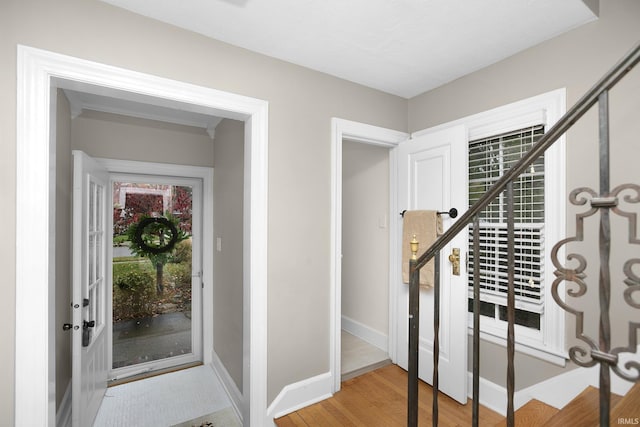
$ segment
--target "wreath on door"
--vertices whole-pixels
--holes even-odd
[[[156,255],[171,252],[178,241],[183,239],[183,232],[179,231],[174,222],[165,217],[147,217],[142,217],[132,230],[132,237],[131,241],[139,253]]]

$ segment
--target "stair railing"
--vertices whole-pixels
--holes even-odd
[[[618,365],[618,355],[623,352],[635,353],[640,322],[629,322],[628,346],[611,349],[611,328],[609,316],[611,292],[609,262],[611,240],[610,227],[610,212],[625,217],[629,223],[628,243],[640,244],[637,234],[636,214],[623,211],[617,207],[619,193],[628,190],[636,192],[635,196],[627,196],[623,199],[630,203],[640,203],[640,185],[623,184],[610,191],[608,91],[640,61],[640,43],[638,43],[534,144],[531,149],[419,257],[410,259],[409,302],[409,349],[407,426],[414,427],[418,425],[418,377],[419,271],[429,260],[434,259],[434,294],[433,391],[432,420],[433,426],[438,426],[438,378],[440,311],[440,250],[473,221],[473,254],[479,254],[479,214],[504,191],[506,192],[507,224],[507,265],[513,265],[515,257],[514,242],[514,215],[513,182],[537,159],[581,118],[594,104],[599,103],[600,192],[586,188],[578,188],[571,193],[570,202],[575,205],[587,204],[587,197],[577,197],[583,193],[590,197],[591,208],[588,212],[576,215],[576,236],[559,241],[552,249],[552,260],[557,278],[552,285],[552,294],[556,302],[566,311],[576,316],[576,338],[587,344],[588,350],[577,345],[568,350],[570,359],[579,366],[588,367],[600,363],[600,427],[609,426],[611,384],[610,371],[630,381],[640,381],[640,362],[628,362],[625,368],[637,370],[636,376],[624,372]],[[582,281],[587,260],[581,255],[571,254],[572,259],[578,260],[579,266],[573,269],[563,267],[557,259],[558,247],[573,241],[583,241],[583,219],[600,211],[600,233],[599,240],[600,262],[599,293],[600,306],[599,339],[595,340],[583,333],[583,313],[564,303],[558,292],[558,287],[562,281],[570,281],[578,286],[578,290],[568,290],[569,296],[578,297],[586,293],[586,284]],[[513,427],[515,423],[514,411],[515,373],[514,366],[515,344],[515,294],[513,269],[509,269],[508,277],[507,306],[507,427]],[[472,426],[479,426],[479,379],[480,301],[479,256],[473,256],[473,359]],[[634,292],[640,292],[640,278],[632,271],[633,265],[640,265],[640,258],[631,258],[624,264],[625,282],[628,286],[624,293],[625,302],[632,308],[640,309],[640,303],[632,297]]]

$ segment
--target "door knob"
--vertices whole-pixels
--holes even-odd
[[[92,329],[90,329],[95,327],[95,321],[94,320],[90,321],[83,321],[82,347],[88,347],[91,341],[92,333]]]
[[[449,260],[452,264],[452,274],[455,275],[459,276],[460,274],[460,249],[458,248],[452,248],[452,252],[449,256]]]

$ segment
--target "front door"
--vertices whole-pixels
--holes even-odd
[[[111,173],[112,222],[113,243],[111,263],[112,270],[111,315],[111,363],[109,380],[118,380],[160,370],[202,361],[202,210],[202,179],[145,174]]]
[[[397,147],[398,171],[398,206],[400,210],[428,210],[447,211],[454,207],[461,213],[467,210],[466,169],[466,132],[464,127],[458,126],[425,134],[402,143]],[[459,275],[453,275],[448,257],[453,248],[460,248],[462,260],[466,258],[467,248],[466,234],[461,233],[449,244],[442,249],[440,254],[441,280],[439,386],[441,391],[462,403],[467,400],[467,287],[465,269],[462,261]],[[419,378],[432,384],[433,371],[433,290],[420,289],[419,358]],[[403,369],[408,369],[408,286],[398,277],[398,323],[397,346],[398,363]],[[443,227],[445,231],[455,220],[443,213]],[[419,254],[428,248],[421,246]],[[400,229],[398,235],[403,236]]]
[[[73,288],[72,292],[73,322],[72,403],[72,426],[77,427],[84,427],[92,425],[107,387],[108,359],[106,320],[106,252],[108,238],[105,213],[109,179],[108,174],[98,163],[81,151],[73,151],[74,166],[73,187]]]

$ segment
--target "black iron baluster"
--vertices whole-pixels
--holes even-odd
[[[437,427],[438,423],[438,405],[439,383],[438,371],[439,359],[439,340],[440,318],[440,251],[437,251],[434,256],[434,308],[434,327],[433,350],[433,382],[432,387],[433,393],[432,416],[432,426]]]
[[[416,262],[417,242],[413,238],[411,251],[412,255],[409,264],[410,277],[409,284],[409,343],[408,366],[408,400],[407,427],[417,427],[418,423],[418,355],[419,333],[419,280],[420,270],[416,268]]]
[[[472,414],[472,423],[473,427],[478,427],[479,423],[479,404],[480,348],[480,251],[479,236],[480,234],[479,215],[475,215],[473,225],[473,320],[473,391]]]
[[[601,206],[600,211],[600,230],[599,234],[600,264],[599,287],[600,312],[599,335],[599,346],[602,353],[606,354],[610,352],[611,327],[609,318],[611,291],[610,278],[610,207]],[[608,91],[604,90],[598,97],[599,115],[599,144],[600,178],[600,197],[605,198],[609,196],[610,189],[609,174],[609,118]],[[600,427],[609,427],[610,405],[610,373],[609,362],[600,359]]]
[[[514,269],[510,267],[515,264],[514,243],[514,215],[513,208],[514,204],[513,191],[513,182],[509,181],[506,187],[507,217],[507,256],[508,278],[507,307],[507,322],[508,320],[507,332],[507,426],[511,427],[515,426],[514,409],[515,374],[514,365],[515,341],[514,333],[515,313]]]

